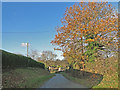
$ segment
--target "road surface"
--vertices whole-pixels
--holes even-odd
[[[42,86],[39,88],[87,88],[87,87],[80,85],[71,81],[67,79],[61,74],[55,74],[57,75],[53,77],[49,80]]]

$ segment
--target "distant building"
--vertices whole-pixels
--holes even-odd
[[[61,67],[59,67],[58,71],[61,71]]]

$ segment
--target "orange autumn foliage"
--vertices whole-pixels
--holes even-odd
[[[80,4],[76,4],[66,9],[64,16],[61,21],[62,25],[61,27],[57,28],[57,35],[55,35],[55,39],[50,42],[54,45],[57,45],[61,50],[63,52],[63,56],[72,57],[72,60],[76,62],[80,62],[81,58],[82,58],[83,60],[81,61],[88,60],[88,58],[85,58],[83,59],[82,56],[86,57],[84,54],[84,50],[82,49],[89,49],[85,47],[87,46],[82,45],[85,43],[92,43],[90,42],[96,43],[96,42],[105,46],[109,45],[114,42],[113,39],[113,38],[118,37],[116,32],[118,31],[118,16],[114,9],[113,9],[112,5],[111,5],[106,2],[99,2],[101,3],[93,2],[87,2],[89,3],[83,2],[78,3]]]

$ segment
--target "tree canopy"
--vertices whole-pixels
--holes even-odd
[[[88,62],[88,61],[92,62],[96,58],[97,54],[98,51],[102,49],[103,46],[106,47],[110,45],[117,45],[117,41],[113,39],[118,38],[117,32],[118,30],[118,16],[117,11],[113,8],[111,4],[109,4],[106,2],[80,2],[78,5],[77,3],[70,7],[68,8],[67,6],[64,16],[61,21],[62,25],[62,26],[57,28],[57,35],[55,35],[55,39],[50,42],[53,43],[51,44],[59,46],[54,50],[59,50],[63,52],[63,56],[69,58],[68,61],[69,61],[71,65],[76,64],[81,65],[79,64],[83,63],[83,68],[86,61]]]

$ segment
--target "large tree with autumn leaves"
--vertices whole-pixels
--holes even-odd
[[[80,2],[79,4],[77,3],[70,7],[68,8],[67,6],[64,16],[61,21],[62,25],[62,26],[57,28],[57,35],[55,35],[55,39],[51,41],[51,43],[58,46],[56,49],[56,50],[60,50],[63,52],[63,56],[66,57],[71,67],[73,67],[73,65],[80,67],[81,63],[83,66],[83,70],[84,68],[85,62],[92,61],[90,62],[94,61],[97,55],[97,53],[103,46],[107,48],[109,45],[113,45],[113,43],[117,43],[114,39],[118,37],[117,35],[118,27],[118,18],[117,13],[110,3],[109,5],[107,2]]]

